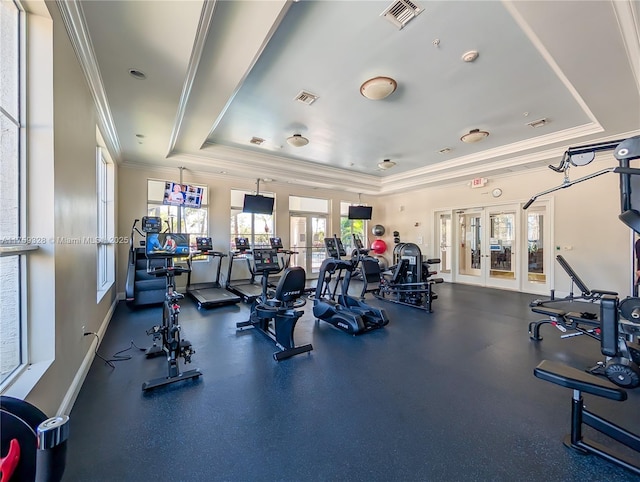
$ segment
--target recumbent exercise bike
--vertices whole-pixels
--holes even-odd
[[[235,324],[239,332],[251,326],[275,343],[279,350],[272,355],[275,360],[280,361],[302,353],[308,352],[313,349],[311,344],[296,346],[294,340],[294,330],[297,322],[304,312],[297,309],[303,306],[307,302],[302,296],[305,290],[306,274],[302,267],[289,267],[284,270],[273,293],[269,293],[269,275],[282,271],[278,258],[278,250],[274,248],[254,248],[253,253],[253,269],[256,274],[260,273],[262,277],[262,293],[252,304],[249,320]]]

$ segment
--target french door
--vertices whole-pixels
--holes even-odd
[[[519,205],[505,205],[480,208],[473,208],[455,211],[455,220],[456,258],[454,281],[482,286],[520,290],[518,249],[520,245],[519,228]]]
[[[325,257],[324,239],[327,231],[327,217],[323,214],[314,214],[292,213],[290,216],[290,230],[291,250],[299,253],[292,255],[290,266],[300,266],[304,268],[308,279],[316,279],[321,265]]]

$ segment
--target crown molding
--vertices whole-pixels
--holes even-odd
[[[122,156],[121,149],[114,121],[112,117],[107,97],[91,40],[80,1],[73,1],[55,0],[61,14],[66,30],[86,79],[96,107],[98,118],[99,127],[103,135],[106,146],[114,160],[120,163]]]
[[[469,165],[460,169],[440,169],[440,164],[428,175],[409,177],[401,175],[392,176],[382,181],[382,187],[379,194],[383,195],[409,190],[414,190],[426,187],[458,183],[462,180],[466,181],[479,175],[486,176],[488,172],[498,172],[502,174],[512,171],[516,168],[545,168],[551,160],[556,161],[560,159],[569,146],[558,147],[500,160],[480,166]],[[586,141],[591,144],[619,139],[626,139],[640,134],[640,130],[637,130]],[[573,146],[580,145],[574,143]]]
[[[640,12],[638,11],[637,2],[629,1],[612,1],[614,12],[618,23],[629,62],[639,93],[640,91]]]
[[[185,115],[187,106],[201,59],[213,18],[217,0],[203,1],[203,5],[200,20],[197,29],[193,47],[189,61],[185,80],[179,102],[175,121],[172,130],[168,147],[167,156],[171,155],[175,147]]]

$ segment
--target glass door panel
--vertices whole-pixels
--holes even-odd
[[[290,228],[291,250],[295,251],[299,254],[292,255],[290,266],[302,266],[306,272],[307,278],[316,278],[322,263],[325,258],[324,245],[324,240],[327,230],[327,219],[325,215],[300,214],[290,215]]]
[[[483,210],[457,212],[458,253],[457,262],[457,281],[484,285],[484,275],[482,269],[482,255],[483,251],[482,242],[483,231],[482,230]]]
[[[487,259],[487,286],[505,288],[518,289],[517,278],[517,272],[518,225],[517,206],[490,207],[486,212],[488,229],[486,242],[489,248]]]
[[[436,241],[438,248],[438,255],[441,261],[439,266],[437,268],[439,272],[439,277],[441,277],[447,281],[451,281],[451,275],[453,267],[453,243],[452,218],[451,212],[440,212],[436,214]]]
[[[553,253],[549,228],[550,224],[548,202],[544,201],[539,201],[526,210],[526,223],[524,230],[523,236],[526,236],[526,248],[522,250],[525,257],[522,261],[525,267],[526,275],[523,280],[523,285],[522,289],[527,292],[548,295],[550,291],[550,275],[549,268],[553,262]]]

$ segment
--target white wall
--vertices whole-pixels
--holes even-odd
[[[623,297],[631,294],[632,255],[630,230],[617,218],[620,211],[619,182],[618,175],[609,173],[555,192],[539,199],[554,198],[553,233],[552,246],[561,246],[560,252],[554,250],[554,254],[562,254],[589,288],[617,291]],[[478,207],[497,204],[518,203],[522,205],[535,194],[560,185],[564,176],[547,169],[537,169],[498,177],[489,177],[489,183],[483,188],[472,189],[465,183],[458,183],[447,186],[385,196],[372,201],[374,208],[373,223],[385,225],[386,233],[382,238],[390,248],[385,255],[389,258],[393,244],[392,231],[399,231],[401,241],[419,244],[424,255],[438,257],[439,253],[434,244],[433,220],[435,211],[448,209]],[[597,162],[585,167],[571,169],[570,178],[574,180],[604,168],[618,165],[610,154],[600,154]],[[559,293],[569,293],[570,280],[559,265],[553,261],[555,288]],[[503,194],[497,201],[490,194],[495,187],[503,189]],[[417,243],[421,236],[423,244]],[[565,250],[569,245],[573,249]]]

